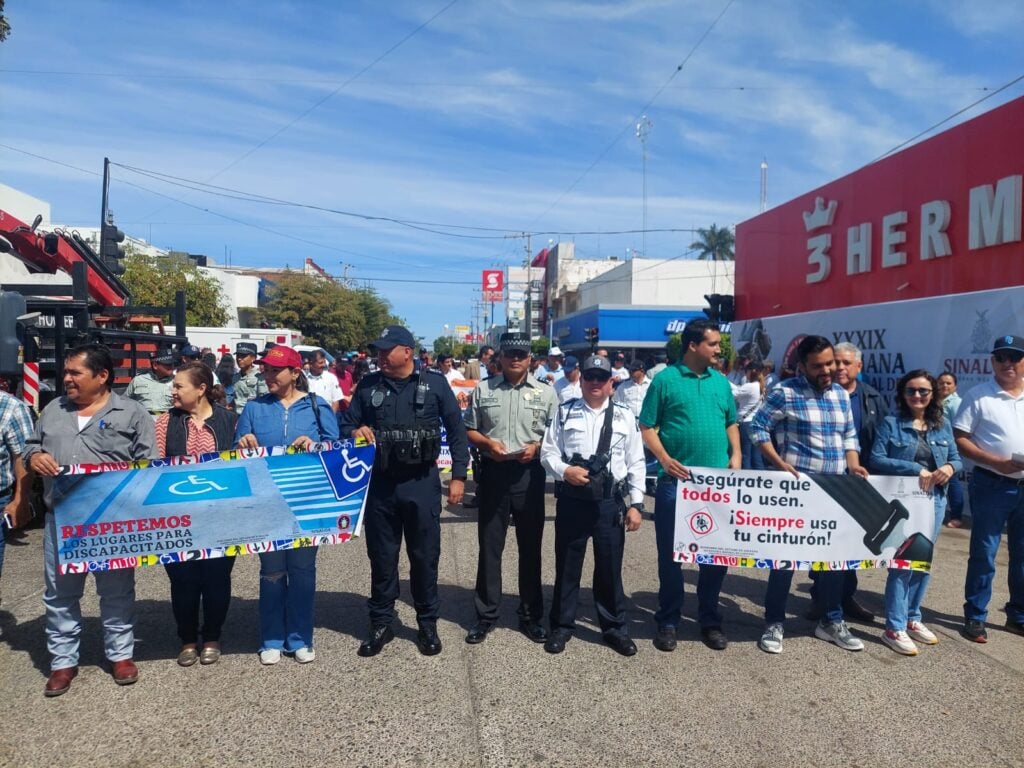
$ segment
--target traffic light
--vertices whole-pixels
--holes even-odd
[[[100,254],[106,267],[115,275],[123,275],[125,270],[122,261],[125,255],[125,250],[121,244],[125,238],[125,234],[111,222],[103,224],[101,232]]]
[[[724,324],[733,322],[735,319],[735,300],[733,295],[720,295],[719,321]]]
[[[708,319],[716,323],[720,321],[722,296],[716,293],[716,294],[703,295],[709,306],[702,310],[708,318]]]
[[[26,301],[23,295],[9,291],[0,291],[0,375],[21,375],[23,364],[23,330],[20,326],[18,318],[26,314]]]

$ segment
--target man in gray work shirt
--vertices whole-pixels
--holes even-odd
[[[465,423],[470,444],[481,452],[480,475],[477,479],[479,507],[478,529],[479,555],[475,599],[478,621],[466,636],[466,642],[474,644],[484,641],[498,619],[502,588],[501,563],[510,517],[514,518],[519,552],[519,628],[530,640],[540,643],[547,641],[547,633],[541,623],[543,615],[543,595],[541,583],[541,547],[545,516],[545,472],[540,461],[540,443],[557,410],[558,401],[553,388],[530,375],[530,340],[524,333],[504,333],[499,340],[502,374],[480,382],[474,390]]]
[[[80,603],[87,573],[58,573],[58,539],[53,511],[54,478],[63,465],[130,461],[155,457],[155,420],[140,404],[111,391],[114,372],[110,351],[102,345],[89,344],[71,349],[64,362],[64,396],[51,402],[42,412],[34,436],[27,441],[24,460],[31,470],[43,477],[46,512],[44,538],[45,613],[47,642],[51,657],[51,673],[43,692],[48,697],[66,693],[78,671],[79,639],[81,631]],[[136,682],[139,673],[132,659],[134,643],[135,581],[133,568],[125,568],[94,572],[104,633],[104,648],[116,684],[127,685]]]

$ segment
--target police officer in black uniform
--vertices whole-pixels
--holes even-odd
[[[436,629],[439,604],[437,583],[440,540],[441,485],[436,462],[440,452],[442,422],[447,433],[453,465],[447,500],[456,505],[462,498],[468,463],[468,445],[459,405],[444,376],[432,370],[414,371],[414,336],[403,326],[388,326],[371,346],[376,353],[379,371],[362,378],[342,419],[342,435],[366,439],[377,444],[376,456],[368,494],[365,522],[366,545],[371,564],[371,594],[368,604],[371,632],[358,649],[359,656],[375,656],[393,637],[394,604],[399,595],[398,563],[403,532],[411,568],[411,587],[419,627],[416,642],[422,655],[436,655],[442,648]]]
[[[557,417],[545,433],[540,456],[545,468],[557,478],[555,532],[556,575],[550,619],[551,633],[544,647],[548,653],[562,653],[574,630],[578,595],[588,539],[594,539],[594,600],[604,641],[623,656],[631,656],[638,652],[626,629],[626,605],[622,579],[624,532],[638,530],[642,521],[645,465],[642,439],[635,416],[627,406],[610,401],[614,385],[609,359],[595,355],[586,359],[582,368],[582,398],[571,400],[559,407]]]

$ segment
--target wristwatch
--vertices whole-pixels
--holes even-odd
[[[645,512],[645,508],[643,502],[639,502],[631,504],[631,508],[637,510],[642,516]]]

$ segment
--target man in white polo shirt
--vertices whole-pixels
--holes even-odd
[[[309,361],[309,368],[306,374],[310,392],[320,396],[329,404],[334,412],[338,412],[342,401],[345,397],[336,376],[327,369],[327,362],[326,355],[323,349],[317,349],[310,354]]]
[[[987,642],[986,622],[995,571],[995,560],[1004,525],[1007,529],[1009,602],[1005,605],[1007,630],[1024,635],[1024,338],[1012,334],[996,338],[992,355],[993,380],[973,387],[963,399],[953,424],[957,446],[962,456],[976,463],[970,482],[970,496],[973,515],[969,558],[965,583],[964,632],[969,639],[981,643]]]

